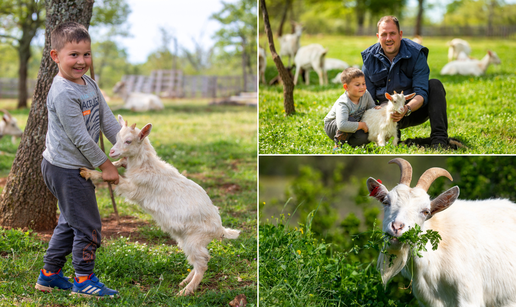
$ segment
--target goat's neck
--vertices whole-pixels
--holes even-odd
[[[478,62],[478,65],[483,72],[485,73],[490,63],[490,56],[491,55],[487,54]]]
[[[138,169],[143,168],[152,164],[158,159],[157,155],[153,147],[149,144],[142,144],[142,145],[138,154],[130,156],[127,156],[127,168],[130,169],[134,168]]]

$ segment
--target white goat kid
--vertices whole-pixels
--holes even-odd
[[[133,92],[129,93],[127,89],[125,81],[120,81],[114,86],[113,91],[115,93],[119,93],[124,101],[123,109],[128,109],[137,112],[145,112],[151,110],[163,110],[164,107],[159,97],[153,94],[144,93],[138,92]]]
[[[464,55],[462,52],[460,56],[462,60],[458,60],[447,63],[442,69],[440,73],[442,75],[468,75],[479,76],[484,74],[490,64],[495,64],[497,65],[501,63],[500,59],[494,51],[488,50],[487,54],[480,61],[475,59],[464,60]]]
[[[387,252],[397,256],[390,264],[388,255],[380,254],[377,265],[385,285],[392,277],[401,272],[404,277],[412,279],[413,291],[421,306],[441,307],[450,306],[457,307],[472,306],[516,306],[516,210],[516,204],[504,199],[492,199],[480,201],[471,201],[457,200],[459,189],[456,185],[432,200],[427,193],[429,187],[436,178],[443,176],[453,180],[450,174],[442,168],[430,168],[422,175],[414,188],[410,187],[412,176],[412,167],[405,159],[397,158],[388,162],[398,164],[401,170],[400,183],[390,191],[382,184],[373,178],[366,180],[370,194],[384,205],[383,231],[392,236]],[[430,243],[426,245],[427,252],[421,251],[422,258],[416,257],[411,259],[409,247],[396,239],[417,224],[425,232],[430,229],[438,232],[441,237],[437,250],[433,251]]]
[[[312,69],[316,71],[318,75],[320,85],[328,84],[327,76],[325,68],[325,55],[329,51],[322,46],[318,44],[312,44],[307,46],[301,47],[295,57],[296,72],[294,78],[294,85],[297,85],[298,80],[300,71],[304,69],[305,75],[305,82],[307,86],[309,83],[309,74]]]
[[[456,38],[447,43],[449,47],[448,57],[448,61],[450,62],[455,59],[457,59],[460,53],[463,52],[468,56],[469,56],[471,52],[471,48],[468,42],[464,40]]]
[[[260,81],[264,84],[266,84],[265,76],[266,64],[266,54],[265,49],[260,46],[259,49],[259,69],[260,77],[259,75]]]
[[[23,132],[19,127],[17,123],[17,121],[8,111],[4,109],[0,109],[0,111],[4,113],[0,122],[0,138],[1,138],[5,135],[11,135],[11,142],[14,143],[16,138],[17,137],[21,137],[23,133]]]
[[[280,49],[280,54],[279,52],[280,57],[289,56],[288,63],[288,67],[290,67],[290,63],[291,59],[295,57],[297,53],[300,48],[300,38],[302,33],[303,27],[300,23],[295,23],[294,21],[293,25],[294,29],[294,34],[287,34],[279,37]]]
[[[144,126],[141,131],[133,125],[129,127],[120,114],[118,118],[122,128],[117,135],[117,142],[110,151],[110,157],[122,159],[112,164],[117,167],[126,166],[125,176],[120,178],[116,193],[124,197],[130,202],[139,204],[146,212],[150,214],[161,228],[177,241],[179,247],[184,251],[188,261],[194,268],[186,278],[180,283],[181,287],[187,285],[177,295],[185,295],[192,294],[198,286],[207,268],[207,264],[210,258],[209,253],[206,247],[212,240],[225,238],[234,239],[239,236],[239,231],[223,227],[218,210],[212,203],[208,195],[199,185],[180,174],[176,168],[160,159],[147,138],[152,128],[151,123]],[[82,168],[81,174],[84,178],[98,181],[102,181],[102,173]]]
[[[366,110],[361,121],[366,123],[368,128],[368,140],[376,143],[377,146],[385,146],[387,140],[394,136],[393,145],[396,147],[399,141],[397,133],[397,122],[394,122],[390,115],[395,112],[402,113],[405,105],[405,101],[413,98],[417,93],[413,93],[406,96],[402,92],[398,95],[395,90],[392,96],[385,92],[385,96],[388,100],[387,105],[382,105],[381,109],[374,108]]]

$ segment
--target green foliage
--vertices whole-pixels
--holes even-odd
[[[447,93],[448,135],[459,139],[469,148],[456,150],[444,150],[424,149],[401,145],[394,147],[390,142],[383,149],[372,144],[353,148],[347,145],[337,152],[333,152],[333,141],[324,133],[323,120],[337,99],[343,92],[341,85],[318,86],[316,73],[311,74],[311,85],[298,84],[294,92],[296,115],[284,116],[282,87],[278,86],[273,87],[260,85],[259,109],[259,149],[261,154],[443,154],[459,153],[476,154],[514,154],[516,129],[514,122],[516,107],[509,102],[516,99],[516,64],[512,56],[512,51],[516,46],[515,42],[506,40],[482,39],[469,40],[473,50],[472,57],[483,58],[486,44],[501,57],[502,65],[489,67],[485,75],[479,77],[457,76],[440,76],[439,71],[447,62],[447,39],[439,38],[425,38],[424,45],[430,48],[429,63],[431,72],[430,77],[440,79]],[[303,36],[303,45],[317,42],[329,49],[327,57],[345,60],[349,65],[362,64],[360,52],[375,43],[375,37],[366,38],[361,37],[327,36],[320,38]],[[408,138],[425,137],[430,136],[430,122],[402,130],[402,141]],[[268,56],[267,81],[276,74],[276,68]],[[328,76],[331,81],[335,72],[330,72]],[[342,48],[344,41],[347,48]]]

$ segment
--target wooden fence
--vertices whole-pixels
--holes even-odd
[[[0,98],[17,98],[18,96],[19,89],[18,88],[19,80],[17,79],[4,78],[0,78]],[[27,92],[29,97],[32,97],[36,86],[36,80],[28,80],[27,83],[27,88],[28,86]]]
[[[228,97],[243,92],[256,92],[257,88],[256,86],[257,78],[255,75],[247,75],[247,86],[245,89],[242,76],[203,76],[199,75],[193,76],[189,76],[183,75],[181,71],[167,70],[156,70],[151,72],[151,76],[135,75],[124,75],[121,80],[125,82],[128,92],[134,92],[153,93],[161,97],[176,98],[209,98]]]

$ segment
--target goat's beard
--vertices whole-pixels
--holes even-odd
[[[406,244],[403,244],[400,249],[387,250],[387,255],[381,252],[378,258],[377,263],[377,268],[380,272],[384,286],[385,287],[390,279],[402,271],[406,264],[408,259],[409,254],[410,246]],[[396,256],[390,264],[390,254],[391,254]]]

